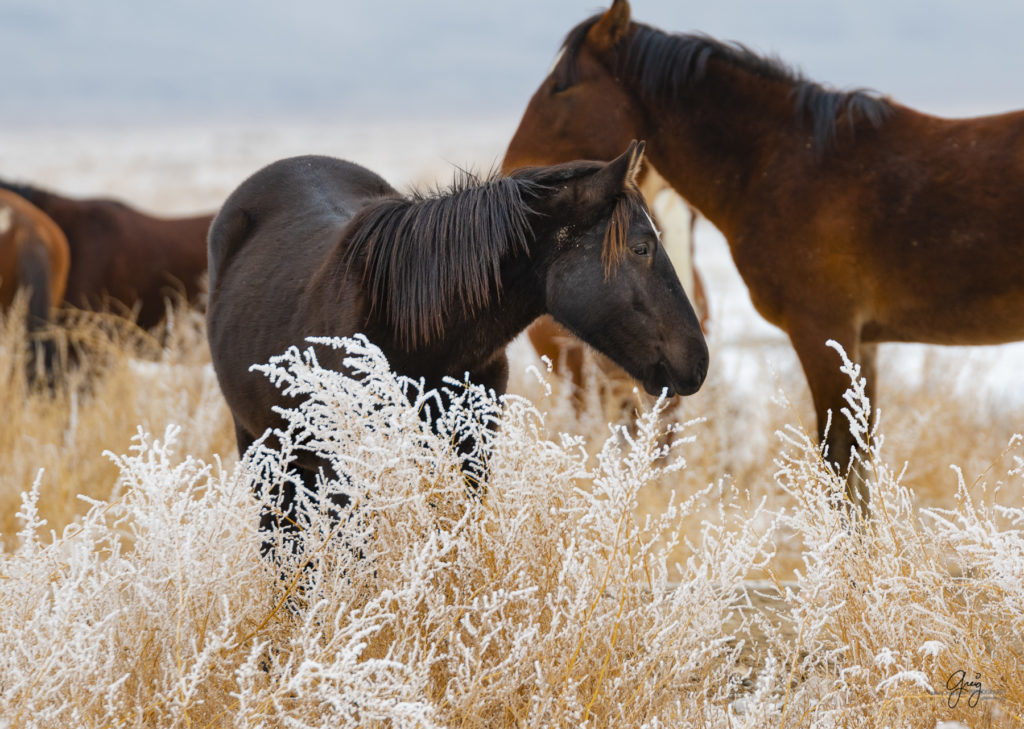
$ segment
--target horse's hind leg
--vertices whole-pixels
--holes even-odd
[[[27,328],[30,342],[28,372],[30,382],[37,382],[40,378],[52,388],[54,384],[54,375],[58,359],[58,346],[49,330],[51,305],[54,294],[51,279],[50,261],[46,248],[38,238],[33,236],[21,242],[18,248],[17,274],[20,282],[30,290],[28,307]]]

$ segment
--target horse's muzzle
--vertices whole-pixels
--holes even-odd
[[[659,396],[663,389],[667,389],[667,396],[671,397],[675,395],[688,396],[697,392],[704,383],[708,368],[708,355],[705,348],[701,353],[679,370],[671,367],[663,360],[654,365],[649,376],[643,379],[642,383],[646,391],[653,396]]]

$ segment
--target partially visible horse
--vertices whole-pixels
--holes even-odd
[[[830,458],[848,469],[854,441],[840,416],[848,381],[824,343],[835,339],[860,366],[871,391],[874,387],[876,342],[895,341],[959,345],[1001,343],[1024,337],[1024,112],[951,120],[927,115],[862,90],[840,92],[810,81],[775,59],[702,35],[671,34],[631,21],[628,1],[615,0],[609,9],[569,31],[559,60],[532,97],[506,153],[504,168],[574,158],[610,159],[628,138],[645,137],[650,159],[661,175],[723,233],[758,313],[788,333],[811,387],[821,439],[828,437]],[[856,470],[846,482],[849,498],[867,512],[868,490]],[[837,420],[826,434],[829,410]]]
[[[207,319],[213,365],[233,417],[240,454],[269,428],[283,425],[274,406],[288,406],[290,399],[263,376],[249,369],[313,335],[349,336],[361,331],[385,353],[394,371],[439,387],[446,376],[469,378],[502,394],[508,379],[505,346],[535,318],[546,312],[627,370],[651,392],[687,395],[699,389],[706,375],[709,354],[698,320],[658,239],[635,181],[644,146],[635,142],[610,163],[582,162],[521,170],[509,177],[458,179],[450,189],[430,195],[402,196],[378,175],[358,165],[328,157],[306,156],[278,161],[251,176],[228,198],[211,227],[209,239],[210,285]],[[304,453],[297,462],[311,490],[323,460]],[[341,353],[319,346],[316,353],[322,365],[342,370]],[[263,530],[286,529],[287,520],[267,511],[260,522]],[[285,514],[294,506],[294,492],[283,494]]]
[[[164,318],[168,297],[182,294],[193,303],[202,291],[202,282],[206,269],[206,234],[213,216],[209,214],[183,218],[161,218],[138,211],[121,202],[107,199],[73,199],[27,185],[18,185],[0,181],[0,189],[7,189],[27,199],[53,219],[65,234],[70,252],[70,268],[63,300],[79,308],[106,309],[135,316],[138,324],[144,328],[155,326]]]
[[[51,311],[59,305],[63,299],[69,268],[69,250],[66,238],[56,223],[38,208],[20,196],[0,188],[0,309],[6,311],[12,304],[18,289],[29,288],[27,328],[30,340],[29,375],[35,377],[38,363],[49,375],[55,363],[56,346],[45,331],[51,320]]]

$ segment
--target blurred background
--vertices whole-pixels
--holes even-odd
[[[490,2],[463,0],[356,2],[349,0],[176,0],[169,2],[114,0],[1,0],[0,17],[0,123],[4,128],[156,123],[194,121],[429,118],[515,118],[549,66],[567,29],[603,7],[591,0],[525,0]],[[675,0],[635,0],[633,18],[671,31],[702,31],[724,40],[739,40],[762,53],[775,53],[814,80],[840,87],[870,87],[923,110],[947,114],[972,114],[1024,106],[1024,45],[1020,42],[1024,5],[1017,0],[863,0],[857,3],[810,0],[722,0],[700,3]]]
[[[356,2],[349,0],[134,0],[0,0],[0,178],[27,182],[77,196],[112,196],[167,216],[214,210],[245,177],[271,161],[296,154],[319,153],[357,160],[402,189],[450,179],[453,164],[482,171],[497,166],[531,94],[548,71],[569,28],[609,5],[595,0],[459,0]],[[701,3],[678,0],[632,0],[633,18],[670,31],[697,32],[743,43],[761,54],[776,55],[811,79],[841,89],[868,87],[921,110],[942,115],[976,115],[1024,107],[1024,4],[1018,0],[863,0],[857,3],[814,0],[719,0]],[[708,222],[699,222],[695,256],[709,291],[713,336],[721,346],[744,343],[739,356],[718,355],[716,367],[733,387],[762,386],[776,374],[799,370],[785,336],[755,313],[722,237]],[[977,393],[979,377],[988,385],[987,398],[1003,407],[1024,397],[1017,386],[1024,344],[959,350],[944,389]],[[921,382],[927,347],[888,344],[906,381]]]

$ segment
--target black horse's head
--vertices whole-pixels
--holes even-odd
[[[653,395],[667,388],[669,394],[689,395],[697,391],[705,380],[708,364],[708,349],[697,317],[666,254],[635,181],[642,160],[644,144],[633,141],[622,155],[610,162],[576,162],[528,171],[545,190],[530,204],[540,215],[535,227],[538,240],[538,254],[546,257],[545,306],[554,319],[621,366]]]

